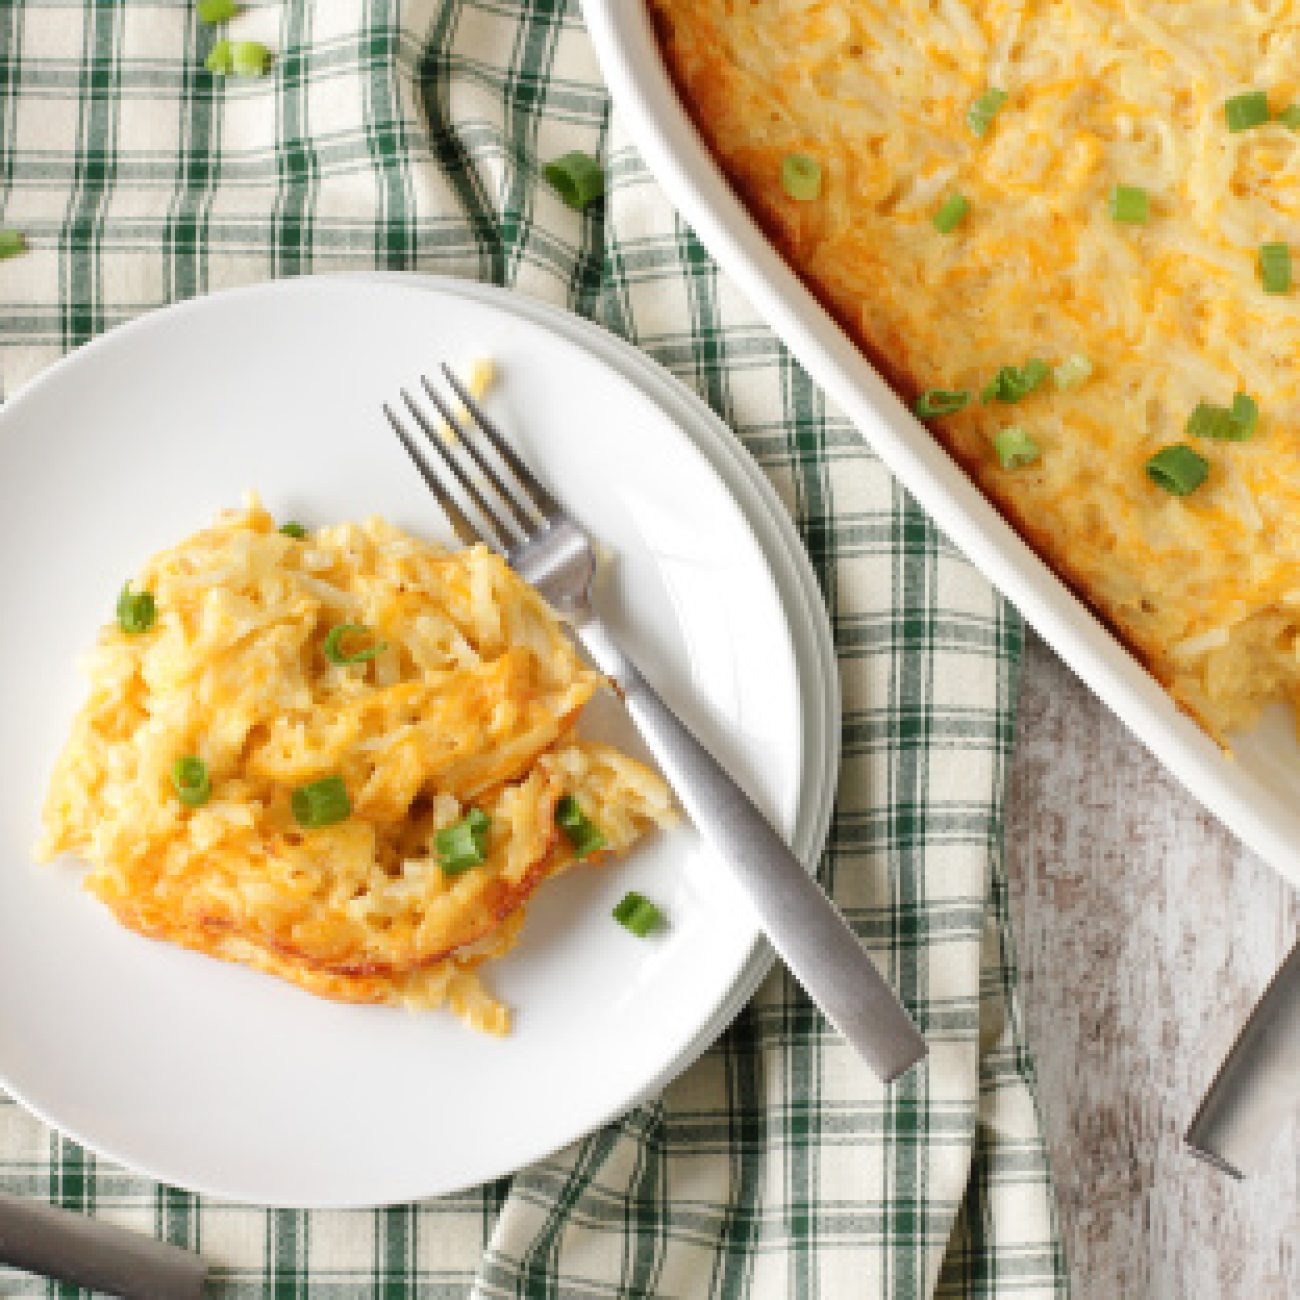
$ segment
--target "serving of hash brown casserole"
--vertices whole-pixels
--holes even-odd
[[[1291,261],[1300,239],[1300,4],[1287,0],[647,0],[671,76],[702,135],[736,189],[790,264],[1021,533],[1115,630],[1184,709],[1221,741],[1275,699],[1300,704],[1300,319]]]
[[[607,745],[576,739],[574,723],[605,679],[584,665],[553,611],[497,557],[482,546],[449,553],[377,519],[311,530],[275,521],[253,501],[152,560],[125,590],[89,661],[90,693],[53,773],[44,813],[43,859],[69,853],[92,864],[85,884],[128,928],[268,972],[328,998],[423,1008],[446,1004],[477,1028],[506,1033],[509,1014],[477,981],[476,968],[515,945],[529,896],[576,861],[624,851],[649,829],[675,820],[671,797],[658,775]]]

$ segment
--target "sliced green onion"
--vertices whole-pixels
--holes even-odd
[[[815,158],[799,153],[793,153],[786,156],[782,162],[781,181],[783,189],[789,197],[798,201],[814,201],[820,196],[822,184],[822,168]]]
[[[967,114],[967,123],[970,130],[978,137],[984,137],[990,128],[994,119],[1008,98],[1007,93],[999,89],[990,88],[983,93],[971,104]]]
[[[278,530],[281,534],[296,540],[303,540],[307,535],[307,529],[300,523],[293,521],[289,521],[282,525]]]
[[[1204,482],[1209,472],[1209,462],[1186,444],[1172,444],[1161,449],[1148,460],[1145,467],[1148,477],[1156,484],[1173,495],[1182,496],[1188,495]]]
[[[599,161],[582,151],[572,151],[546,165],[543,173],[547,181],[558,193],[562,200],[568,207],[580,211],[605,193],[605,177]]]
[[[155,625],[157,614],[156,603],[153,594],[146,590],[132,592],[129,581],[120,593],[116,608],[116,617],[121,630],[128,635],[138,635],[149,631]]]
[[[1220,441],[1244,441],[1251,437],[1257,425],[1259,413],[1257,403],[1246,393],[1237,393],[1230,408],[1206,402],[1200,402],[1189,417],[1185,429],[1186,435]]]
[[[237,77],[260,77],[265,73],[271,59],[271,52],[263,43],[255,41],[242,41],[233,43],[231,51],[232,70]]]
[[[1084,383],[1091,377],[1094,367],[1089,358],[1082,354],[1072,354],[1053,369],[1054,383],[1058,389],[1064,391],[1078,387]]]
[[[199,19],[203,24],[214,25],[227,21],[235,16],[239,10],[235,0],[199,0],[197,11]]]
[[[951,234],[964,219],[969,211],[969,201],[959,193],[953,193],[946,198],[933,217],[933,225],[942,234]]]
[[[22,232],[14,229],[0,229],[0,259],[8,258],[24,252],[27,246],[25,237]]]
[[[339,666],[352,665],[371,661],[388,649],[387,642],[378,642],[373,645],[349,652],[344,649],[342,644],[345,637],[365,636],[370,634],[370,629],[362,625],[341,624],[332,628],[326,637],[323,647],[324,656],[333,664]]]
[[[1290,246],[1285,243],[1265,243],[1259,247],[1259,265],[1262,287],[1267,294],[1285,294],[1290,292],[1292,285],[1292,259]]]
[[[207,765],[197,756],[190,755],[178,759],[173,767],[171,775],[172,783],[176,794],[181,803],[188,807],[194,808],[201,807],[210,800],[212,789]]]
[[[1140,187],[1117,184],[1111,193],[1109,203],[1111,216],[1117,222],[1127,224],[1145,224],[1149,221],[1150,209],[1149,196],[1147,191]]]
[[[491,819],[479,809],[474,808],[460,821],[435,833],[435,848],[441,869],[447,874],[458,874],[473,867],[481,865],[486,859],[486,839]]]
[[[643,938],[662,925],[664,919],[661,910],[637,891],[629,891],[614,909],[612,915],[625,928],[638,937]]]
[[[1260,126],[1268,122],[1271,116],[1268,103],[1267,93],[1263,91],[1250,91],[1231,97],[1225,101],[1224,108],[1228,130],[1234,133]]]
[[[213,45],[206,58],[204,64],[207,71],[217,75],[225,75],[233,72],[233,48],[230,40],[220,39]]]
[[[1018,402],[1041,385],[1050,373],[1050,366],[1040,358],[1032,358],[1022,367],[1002,366],[981,394],[983,402],[1001,401],[1007,403]]]
[[[1041,450],[1024,429],[1018,426],[1009,426],[996,434],[993,440],[994,448],[1000,463],[1004,469],[1017,469],[1035,462],[1041,457]]]
[[[306,829],[317,829],[340,823],[351,815],[351,804],[344,781],[341,776],[330,776],[296,788],[291,795],[291,810],[296,821]]]
[[[585,814],[574,796],[565,795],[556,804],[555,821],[571,844],[578,858],[583,858],[605,847],[607,842],[602,832]]]
[[[1275,118],[1279,123],[1293,130],[1300,130],[1300,103],[1294,103],[1282,109]]]
[[[954,414],[967,406],[971,399],[971,393],[967,390],[952,390],[930,389],[923,392],[916,400],[913,407],[914,412],[919,418],[926,420]]]

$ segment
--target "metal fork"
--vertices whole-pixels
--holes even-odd
[[[567,619],[598,668],[616,685],[630,713],[699,833],[747,890],[766,933],[786,965],[830,1021],[882,1080],[892,1080],[924,1057],[927,1048],[916,1027],[838,911],[748,797],[669,708],[617,644],[591,606],[591,590],[597,559],[590,539],[525,464],[453,372],[444,364],[442,372],[468,418],[463,418],[424,375],[420,381],[427,398],[455,436],[449,440],[406,389],[401,399],[424,438],[421,444],[388,403],[383,411],[462,543],[486,543]],[[454,483],[479,518],[473,522],[451,489]],[[501,468],[495,468],[480,441],[490,445]]]

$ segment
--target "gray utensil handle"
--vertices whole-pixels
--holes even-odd
[[[0,1261],[24,1270],[130,1300],[197,1300],[202,1296],[207,1267],[198,1255],[148,1237],[39,1202],[0,1193]]]
[[[923,1058],[927,1048],[917,1028],[840,913],[749,798],[659,696],[596,618],[580,624],[576,631],[599,668],[616,683],[635,722],[701,837],[719,855],[745,888],[769,939],[797,980],[830,1021],[882,1080],[892,1080]]]

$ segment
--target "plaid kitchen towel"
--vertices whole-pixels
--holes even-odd
[[[874,1081],[779,969],[714,1048],[655,1102],[510,1180],[438,1201],[371,1212],[297,1213],[221,1204],[136,1177],[47,1130],[12,1103],[0,1101],[0,1185],[199,1249],[215,1266],[215,1295],[774,1296],[1058,1295],[1065,1287],[1048,1176],[1015,996],[998,841],[1021,630],[1015,617],[928,523],[715,266],[654,185],[611,111],[577,7],[562,0],[301,0],[246,7],[229,34],[266,41],[275,58],[263,79],[221,80],[202,66],[217,34],[199,23],[193,4],[158,0],[6,0],[0,7],[0,224],[26,233],[29,251],[0,264],[0,391],[10,392],[63,352],[146,309],[187,296],[275,276],[374,267],[486,279],[584,313],[638,344],[706,398],[758,458],[800,524],[833,617],[845,697],[843,766],[836,817],[820,876],[914,1011],[932,1046],[928,1066],[889,1089]],[[575,147],[602,157],[609,198],[581,216],[565,208],[539,177],[542,163]],[[45,1284],[0,1271],[0,1294],[46,1294]]]

